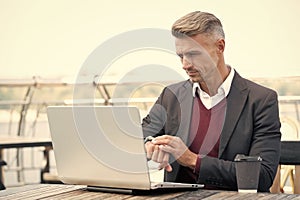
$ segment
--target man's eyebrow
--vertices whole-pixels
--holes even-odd
[[[186,52],[187,53],[201,53],[202,51],[198,49],[193,49]]]
[[[184,52],[176,52],[177,55],[180,56],[187,54],[191,54],[198,53],[196,54],[203,52],[201,50],[197,49],[190,49],[192,50],[188,50]]]

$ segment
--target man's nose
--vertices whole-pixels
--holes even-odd
[[[182,60],[182,66],[183,64],[182,68],[185,70],[186,70],[192,67],[192,64],[184,58]]]

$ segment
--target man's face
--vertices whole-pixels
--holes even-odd
[[[192,37],[184,37],[175,39],[176,53],[180,58],[184,69],[190,78],[194,82],[203,82],[213,74],[212,72],[216,70],[218,65],[219,59],[216,42],[213,38],[203,34],[199,34]]]

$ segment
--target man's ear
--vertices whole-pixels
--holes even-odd
[[[218,49],[219,54],[220,53],[223,53],[225,49],[225,41],[222,37],[221,39],[217,40],[216,44]]]

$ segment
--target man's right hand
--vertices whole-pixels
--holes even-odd
[[[147,141],[145,145],[146,150],[147,158],[152,160],[155,162],[159,163],[159,169],[164,169],[168,172],[171,172],[172,170],[172,168],[170,164],[169,163],[169,153],[162,151],[159,147],[159,145],[156,145],[151,142],[152,141]]]

